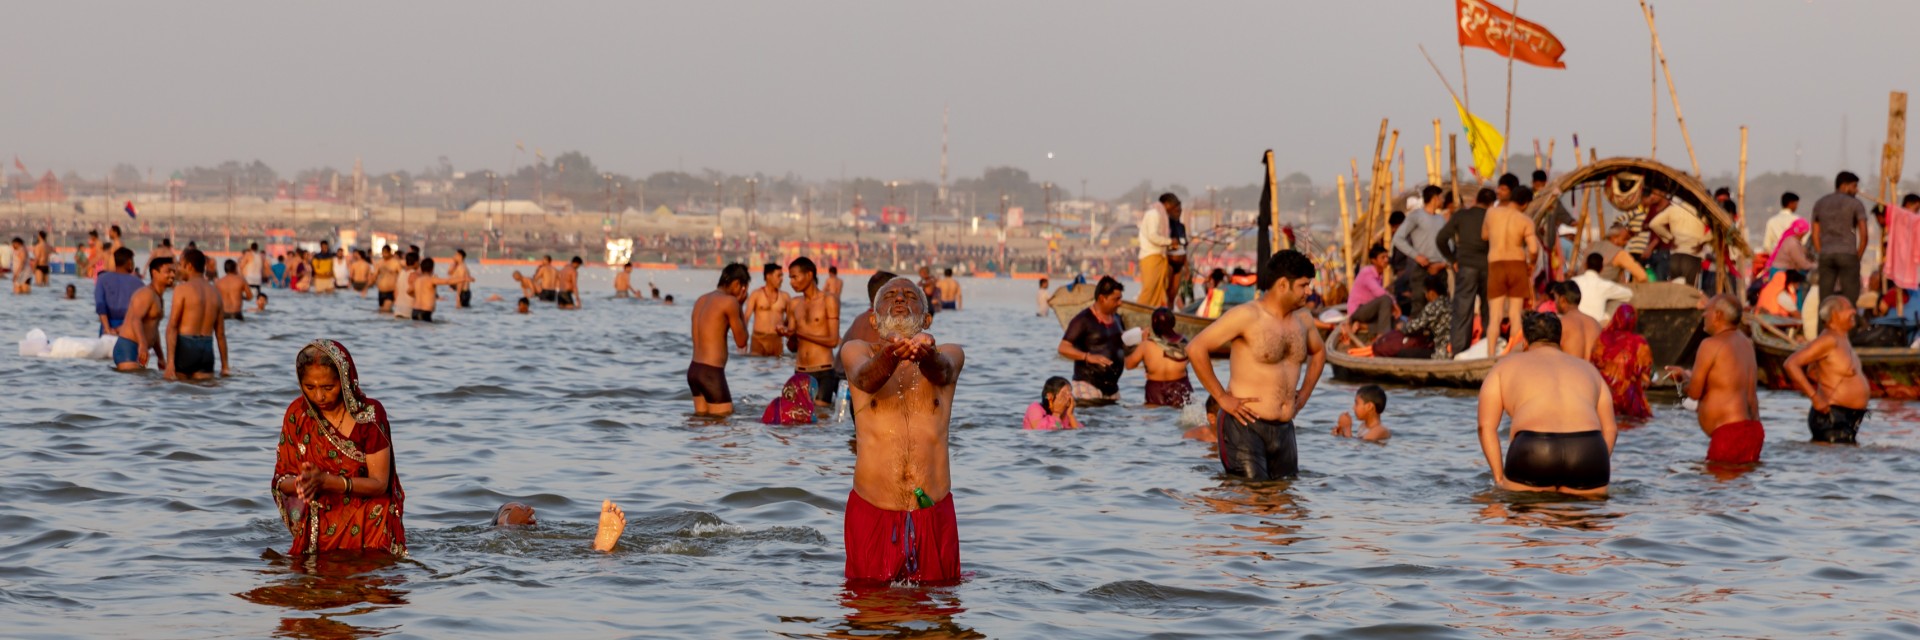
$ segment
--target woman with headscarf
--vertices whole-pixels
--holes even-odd
[[[296,357],[295,368],[302,395],[292,402],[284,414],[271,491],[283,521],[294,536],[290,556],[311,556],[320,552],[362,550],[406,555],[406,538],[402,520],[404,494],[394,463],[389,422],[382,404],[364,395],[354,362],[341,343],[321,339],[303,347]]]
[[[1175,330],[1176,320],[1175,314],[1168,307],[1156,308],[1151,317],[1151,332],[1146,335],[1139,346],[1126,359],[1125,365],[1129,370],[1145,364],[1147,377],[1145,399],[1147,406],[1184,407],[1193,392],[1188,373],[1188,362],[1185,337]]]
[[[1590,360],[1597,368],[1611,391],[1615,416],[1626,419],[1643,420],[1653,417],[1646,396],[1646,387],[1650,380],[1652,369],[1651,351],[1647,341],[1637,333],[1637,312],[1631,304],[1622,304],[1615,311],[1611,321],[1601,333],[1598,343],[1590,354]]]
[[[768,406],[762,417],[763,424],[787,426],[816,423],[816,406],[813,389],[814,381],[811,375],[804,373],[796,373],[783,385],[781,396]]]
[[[1759,300],[1770,300],[1768,289],[1774,297],[1787,288],[1786,272],[1799,272],[1803,277],[1818,265],[1808,257],[1804,242],[1811,229],[1810,225],[1805,219],[1796,219],[1785,230],[1773,253],[1769,255],[1762,273],[1766,274]],[[1794,306],[1796,310],[1803,302],[1807,287],[1800,287]]]

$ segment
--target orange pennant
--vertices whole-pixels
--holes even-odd
[[[1509,56],[1518,61],[1549,68],[1566,68],[1560,58],[1565,52],[1564,46],[1550,31],[1535,23],[1516,18],[1510,13],[1484,0],[1456,0],[1458,23],[1458,41],[1460,45],[1484,48],[1503,56]]]

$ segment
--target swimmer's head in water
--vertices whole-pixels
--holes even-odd
[[[878,293],[874,304],[872,320],[876,329],[884,339],[906,339],[918,334],[928,326],[930,317],[925,294],[913,281],[903,278],[897,278],[882,286]]]
[[[529,299],[525,297],[520,297],[517,302],[517,312],[521,314],[528,314],[530,307],[530,303]]]
[[[1064,392],[1070,393],[1071,382],[1065,378],[1058,376],[1053,376],[1046,380],[1043,386],[1042,406],[1057,414],[1056,403],[1061,401],[1060,395]]]
[[[66,286],[65,293],[65,297],[68,299],[74,299],[76,296],[76,289],[74,285],[70,284]]]
[[[1522,332],[1526,341],[1531,344],[1552,344],[1556,345],[1561,341],[1562,329],[1558,316],[1554,314],[1533,311],[1527,311],[1522,320]]]
[[[1354,416],[1364,421],[1377,417],[1383,413],[1387,405],[1387,397],[1383,388],[1377,385],[1366,385],[1356,391],[1354,409]]]
[[[510,502],[500,506],[494,515],[493,522],[494,526],[530,526],[538,524],[534,508],[519,502]]]

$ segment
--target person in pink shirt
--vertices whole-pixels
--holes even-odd
[[[1382,275],[1387,269],[1390,253],[1383,247],[1376,245],[1369,250],[1368,257],[1369,264],[1361,268],[1355,277],[1347,304],[1348,318],[1342,329],[1349,342],[1355,344],[1368,344],[1373,339],[1390,331],[1399,312],[1396,302],[1384,287]],[[1369,333],[1363,341],[1355,335],[1355,326],[1364,323]]]
[[[1055,376],[1047,380],[1043,388],[1042,400],[1030,405],[1025,413],[1023,428],[1027,430],[1060,430],[1081,428],[1082,424],[1078,421],[1074,411],[1075,405],[1071,390],[1071,384],[1066,378]]]

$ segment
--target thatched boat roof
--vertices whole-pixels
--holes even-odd
[[[1632,183],[1636,190],[1650,178],[1672,186],[1672,197],[1686,202],[1703,215],[1717,242],[1724,242],[1740,255],[1752,255],[1745,232],[1736,225],[1729,214],[1712,198],[1711,193],[1703,184],[1688,174],[1651,159],[1619,157],[1601,160],[1581,167],[1550,182],[1541,193],[1537,193],[1527,212],[1546,233],[1546,237],[1552,237],[1551,204],[1564,194],[1578,186],[1606,182],[1611,179],[1622,184]]]

